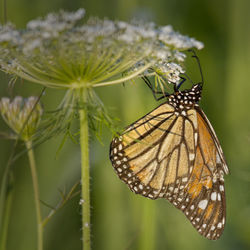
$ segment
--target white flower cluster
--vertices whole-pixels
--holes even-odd
[[[125,73],[128,75],[138,71],[138,75],[142,73],[140,70],[147,66],[156,71],[162,71],[170,82],[177,82],[179,74],[183,71],[180,67],[185,58],[183,51],[192,48],[201,49],[204,45],[200,42],[174,31],[171,26],[167,26],[159,27],[152,23],[113,21],[107,19],[101,20],[97,18],[91,18],[82,24],[81,22],[85,13],[84,9],[80,9],[74,13],[70,12],[61,11],[57,14],[48,14],[46,18],[33,20],[27,24],[26,30],[22,31],[16,30],[13,25],[0,26],[0,52],[1,56],[0,65],[0,69],[18,75],[23,78],[52,87],[64,87],[72,88],[84,83],[90,85],[96,85],[117,77]],[[146,68],[143,74],[148,74]],[[179,67],[173,67],[173,65],[179,65]]]
[[[41,19],[41,18],[28,22],[27,27],[27,29],[33,31],[44,32],[43,36],[45,37],[45,38],[50,36],[51,35],[55,36],[59,34],[61,32],[65,30],[70,29],[75,25],[75,23],[83,18],[85,14],[85,10],[83,9],[79,9],[78,11],[71,13],[63,11],[60,11],[59,14],[51,13],[49,13],[45,19]]]
[[[165,72],[167,76],[168,81],[172,83],[176,83],[175,84],[179,82],[180,80],[180,74],[183,73],[184,73],[184,71],[181,66],[175,63],[166,63],[168,64],[164,65],[163,69]]]
[[[19,32],[15,31],[13,26],[9,23],[7,25],[3,26],[0,25],[0,43],[10,42],[14,42],[17,43],[17,40],[15,39],[19,38]]]

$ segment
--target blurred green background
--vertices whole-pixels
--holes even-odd
[[[134,18],[152,21],[160,25],[172,24],[174,29],[204,42],[205,48],[197,53],[202,65],[205,82],[201,106],[212,123],[219,138],[231,172],[225,182],[227,198],[227,222],[223,236],[217,242],[210,241],[200,236],[181,212],[165,200],[152,201],[135,195],[118,178],[112,168],[109,158],[109,146],[111,139],[111,132],[104,130],[101,145],[92,135],[91,140],[91,195],[92,217],[92,234],[93,250],[122,250],[205,249],[250,249],[250,108],[250,87],[249,82],[250,60],[250,0],[160,0],[156,1],[148,0],[74,0],[70,1],[66,0],[7,0],[7,18],[19,27],[23,27],[29,20],[59,9],[75,10],[81,7],[85,8],[88,16],[97,16],[128,21]],[[57,137],[37,147],[35,151],[38,169],[41,200],[55,206],[60,198],[59,190],[68,189],[80,179],[80,154],[78,145],[68,140],[61,151],[56,154],[63,137]],[[28,161],[25,155],[14,164],[14,196],[11,213],[8,240],[8,250],[36,250],[36,236],[35,213],[32,186]],[[122,126],[126,126],[158,105],[142,81],[138,79],[137,84],[130,84],[100,88],[97,92],[112,115],[120,118]],[[79,195],[73,199],[51,219],[45,230],[45,250],[81,250],[81,233]],[[8,77],[1,73],[0,78],[0,96],[37,95],[42,91],[40,86],[19,80],[12,91],[8,86]],[[0,139],[0,178],[2,175],[14,142]],[[60,102],[61,92],[49,90],[43,98],[44,107],[54,107]],[[44,217],[50,210],[43,205],[42,210]],[[0,120],[0,131],[8,129]],[[0,7],[2,21],[3,0]]]

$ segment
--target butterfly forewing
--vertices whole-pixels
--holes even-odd
[[[152,199],[161,198],[166,198],[186,215],[198,232],[209,239],[216,239],[221,236],[225,223],[225,204],[224,181],[223,177],[228,171],[220,145],[212,127],[205,115],[199,107],[197,101],[200,97],[200,91],[194,87],[190,90],[170,96],[169,101],[161,105],[128,127],[120,136],[113,139],[110,149],[110,158],[113,166],[118,175],[129,187],[132,191],[136,193]],[[187,103],[186,99],[191,100]]]

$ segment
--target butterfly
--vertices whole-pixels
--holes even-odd
[[[205,114],[199,106],[203,84],[203,82],[192,85],[191,89],[187,89],[182,91],[176,88],[174,93],[168,95],[168,100],[135,122],[128,126],[123,133],[113,139],[110,146],[110,159],[115,170],[120,179],[126,183],[133,192],[152,199],[164,198],[171,202],[174,206],[182,211],[200,234],[211,240],[215,240],[220,237],[224,229],[226,217],[226,209],[224,179],[224,175],[229,173],[228,169],[220,144],[213,128]]]

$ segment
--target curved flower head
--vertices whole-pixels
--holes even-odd
[[[82,8],[73,13],[61,11],[57,13],[48,14],[44,19],[40,18],[29,22],[25,30],[19,31],[11,23],[4,26],[0,26],[0,69],[19,76],[30,81],[42,84],[49,87],[74,89],[86,87],[99,86],[116,83],[142,75],[148,75],[148,68],[165,76],[167,80],[172,80],[171,75],[175,75],[184,70],[180,68],[169,67],[168,63],[174,63],[179,65],[180,67],[185,58],[184,50],[191,48],[201,49],[204,44],[174,31],[171,26],[158,27],[153,23],[111,21],[107,19],[101,20],[97,18],[91,18],[83,23],[83,19],[85,12]]]
[[[183,68],[185,57],[184,51],[191,48],[201,49],[204,44],[177,32],[170,26],[158,26],[154,23],[113,21],[106,19],[90,18],[85,21],[84,16],[85,12],[82,8],[75,12],[62,12],[49,14],[44,18],[40,18],[30,21],[24,30],[18,30],[11,23],[0,27],[0,70],[4,71],[32,82],[38,83],[47,87],[68,89],[67,94],[58,109],[62,115],[55,116],[56,120],[52,124],[53,128],[49,131],[59,131],[57,126],[62,124],[61,119],[67,122],[71,119],[73,113],[84,105],[89,109],[91,124],[95,124],[101,121],[112,126],[102,103],[94,91],[93,87],[122,83],[137,77],[148,76],[154,76],[156,85],[159,84],[162,90],[167,82],[177,85],[180,79],[180,74],[184,72]],[[81,103],[82,93],[87,93],[85,101]]]
[[[1,98],[0,103],[0,112],[3,118],[8,125],[22,140],[26,141],[30,139],[35,133],[37,129],[40,122],[43,111],[41,105],[38,101],[37,97],[32,96],[26,99],[25,99],[17,95],[12,101],[6,97]]]

